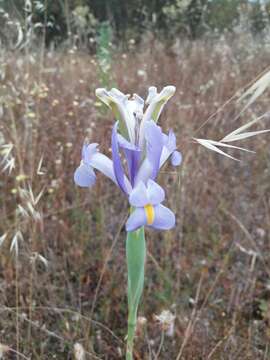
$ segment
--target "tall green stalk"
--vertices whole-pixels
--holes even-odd
[[[146,253],[145,237],[144,232],[144,226],[136,231],[127,233],[126,247],[126,251],[128,272],[128,330],[127,341],[126,360],[133,360],[133,351],[134,339],[136,330],[137,316],[137,312],[143,290],[144,282],[144,269]]]
[[[112,48],[111,44],[112,38],[112,30],[110,24],[107,22],[102,22],[99,26],[98,30],[97,47],[97,55],[99,75],[99,80],[103,87],[111,87],[113,80],[111,68],[112,64]]]

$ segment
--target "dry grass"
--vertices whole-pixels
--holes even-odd
[[[138,332],[135,359],[268,359],[270,332],[269,278],[270,270],[269,244],[270,212],[269,194],[270,188],[269,135],[245,141],[257,154],[241,154],[243,162],[236,164],[193,143],[191,137],[220,138],[237,127],[269,109],[269,95],[265,95],[234,124],[232,120],[240,107],[232,101],[200,130],[200,125],[224,103],[268,66],[269,54],[267,49],[235,43],[219,41],[215,44],[204,42],[185,43],[167,50],[158,43],[145,44],[128,54],[116,54],[113,65],[114,83],[121,91],[145,95],[149,85],[161,87],[168,84],[176,85],[177,93],[165,110],[161,120],[166,128],[173,127],[178,135],[178,143],[185,159],[178,174],[169,166],[161,173],[160,182],[166,186],[168,203],[177,213],[177,228],[169,232],[147,232],[148,256],[144,300],[139,313],[147,318],[147,323]],[[1,55],[1,99],[3,114],[0,120],[1,144],[14,144],[9,154],[6,147],[2,147],[2,157],[7,156],[2,168],[15,158],[15,168],[8,175],[8,167],[0,176],[0,235],[6,234],[0,252],[1,286],[0,321],[1,343],[10,347],[3,350],[11,360],[14,356],[29,359],[72,359],[76,342],[82,344],[89,359],[123,359],[127,309],[124,232],[121,228],[127,212],[127,202],[109,181],[98,175],[97,185],[90,191],[76,188],[73,182],[73,172],[80,160],[80,149],[85,135],[105,148],[109,146],[112,117],[94,98],[94,89],[100,86],[95,59],[85,54],[69,52],[65,54],[47,53],[43,60],[37,55],[25,56],[13,53]],[[176,316],[172,337],[164,336],[155,318],[163,309],[170,309]]]

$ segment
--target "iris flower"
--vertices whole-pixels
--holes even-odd
[[[147,198],[147,194],[155,189],[161,189],[154,181],[157,177],[159,171],[166,161],[170,158],[173,166],[179,166],[182,160],[181,153],[177,151],[176,142],[176,137],[171,129],[168,135],[162,132],[162,129],[157,125],[157,121],[164,106],[169,99],[175,92],[175,86],[167,86],[158,94],[156,87],[150,87],[146,101],[147,107],[144,113],[144,100],[136,94],[129,100],[129,95],[125,95],[117,89],[113,89],[109,91],[105,89],[97,89],[96,94],[104,103],[112,109],[117,121],[113,127],[111,139],[112,159],[101,153],[98,148],[98,143],[83,144],[81,165],[76,169],[74,176],[75,183],[82,187],[90,187],[95,183],[96,177],[94,170],[98,170],[108,177],[129,197],[131,206],[134,192],[144,189],[145,201]],[[149,209],[156,208],[153,224],[145,223],[153,227],[160,228],[159,217],[164,207],[160,203],[164,198],[158,203],[149,203]],[[137,215],[144,213],[138,206],[131,215],[132,220]],[[123,155],[126,160],[127,166],[127,173],[125,173],[122,159]],[[135,228],[132,225],[130,229]]]
[[[111,141],[112,159],[99,151],[97,143],[84,144],[82,150],[82,158],[80,166],[76,170],[74,176],[75,183],[82,187],[92,187],[96,180],[95,170],[102,172],[114,182],[129,199],[130,207],[130,214],[126,224],[127,235],[126,244],[126,249],[128,276],[128,326],[126,356],[126,360],[132,360],[138,308],[143,290],[146,249],[144,230],[145,225],[155,229],[168,230],[175,226],[175,214],[161,203],[165,200],[165,193],[163,189],[156,181],[159,171],[169,158],[173,166],[180,165],[182,158],[181,153],[177,151],[176,138],[172,130],[166,135],[157,123],[162,110],[166,103],[175,92],[175,86],[167,86],[158,94],[156,87],[150,87],[146,101],[147,108],[144,112],[144,100],[135,93],[132,98],[116,89],[107,90],[103,89],[97,89],[96,94],[104,103],[112,109],[116,120],[112,130]]]

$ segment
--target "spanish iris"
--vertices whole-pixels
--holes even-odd
[[[144,280],[144,267],[146,255],[146,246],[144,232],[144,226],[162,230],[171,229],[175,224],[175,216],[173,212],[162,204],[165,199],[165,193],[162,187],[156,182],[159,171],[169,158],[173,166],[180,165],[182,158],[181,154],[177,149],[175,135],[171,129],[168,134],[164,133],[157,122],[164,106],[169,99],[175,92],[175,86],[167,86],[158,94],[156,87],[150,87],[146,102],[135,93],[132,98],[116,89],[107,90],[103,89],[96,89],[96,95],[113,111],[116,121],[112,129],[111,142],[112,159],[100,152],[97,143],[85,143],[82,148],[81,163],[75,172],[74,177],[75,183],[82,187],[92,187],[96,180],[95,170],[100,171],[114,182],[128,198],[130,205],[130,214],[126,223],[127,236],[126,243],[127,266],[128,272],[128,326],[126,356],[126,360],[133,360],[133,348],[136,329],[138,308],[143,290]],[[147,106],[144,112],[145,102]]]
[[[129,198],[130,206],[136,206],[127,223],[126,230],[131,231],[138,227],[133,224],[147,225],[161,229],[166,229],[173,226],[172,215],[166,226],[160,219],[169,217],[168,212],[160,203],[164,198],[158,203],[145,202],[155,189],[157,194],[164,193],[161,187],[154,182],[161,168],[170,157],[173,166],[179,166],[182,160],[181,153],[177,151],[175,135],[171,129],[168,134],[163,133],[157,122],[164,105],[175,92],[175,87],[167,86],[158,94],[156,87],[150,87],[146,101],[147,107],[143,112],[145,101],[135,93],[130,100],[129,95],[125,95],[117,89],[108,90],[104,89],[97,89],[96,94],[103,102],[113,110],[116,121],[113,127],[111,138],[112,159],[100,152],[97,143],[83,144],[81,165],[76,169],[74,176],[75,183],[82,187],[91,187],[96,181],[95,169],[99,171],[111,179]],[[134,195],[141,191],[145,195],[142,208],[133,204]],[[127,166],[127,172],[124,171],[123,156],[126,160]],[[149,221],[153,218],[153,222]]]

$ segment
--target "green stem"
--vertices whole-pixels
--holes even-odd
[[[145,240],[144,231],[143,227],[138,230],[133,232],[128,232],[127,236],[126,247],[128,274],[128,332],[127,341],[126,360],[133,360],[133,353],[134,339],[136,331],[137,313],[138,308],[140,301],[143,289],[144,281],[144,268],[146,252]]]
[[[128,324],[128,330],[127,345],[126,360],[132,360],[133,358],[132,353],[133,355],[134,336],[135,338],[136,326],[137,316],[136,311],[131,311],[134,309],[129,309]]]

